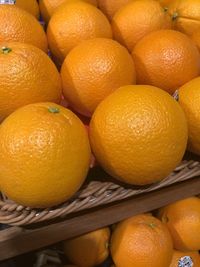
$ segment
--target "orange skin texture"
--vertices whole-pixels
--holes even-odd
[[[106,260],[109,255],[109,251],[108,246],[110,238],[110,231],[108,227],[107,227],[89,233],[78,237],[73,239],[64,241],[64,252],[68,259],[74,264],[75,264],[80,267],[92,267],[98,265],[102,263]]]
[[[131,2],[120,9],[114,16],[112,22],[112,26],[114,38],[129,49],[129,51],[132,51],[137,42],[145,36],[152,32],[163,29],[171,29],[172,23],[168,13],[163,11],[163,7],[156,1],[150,0],[144,0],[142,1],[135,1]]]
[[[46,54],[38,48],[28,44],[20,43],[0,43],[0,117],[0,121],[1,121],[14,111],[20,107],[28,104],[45,101],[50,101],[58,103],[60,102],[62,89],[60,76],[54,64]],[[5,54],[2,51],[2,47],[9,47],[11,51]]]
[[[161,180],[171,173],[171,172],[181,161],[186,149],[188,135],[186,119],[184,113],[178,103],[168,94],[159,88],[148,86],[133,85],[131,86],[125,86],[118,89],[99,104],[92,117],[89,130],[91,147],[96,158],[100,164],[110,175],[123,182],[136,185],[144,185],[156,182]]]
[[[59,8],[57,10],[52,17],[48,25],[47,33],[50,49],[53,55],[62,63],[65,58],[72,48],[73,48],[85,40],[92,39],[98,37],[112,38],[112,32],[110,24],[108,20],[104,14],[97,8],[87,3],[80,1],[68,4],[64,4]]]
[[[17,42],[28,43],[33,45],[39,48],[45,52],[47,52],[47,48],[48,48],[46,35],[42,27],[36,18],[35,18],[30,14],[24,10],[16,6],[8,5],[0,5],[0,24],[5,26],[0,28],[0,42]]]
[[[110,20],[112,20],[113,17],[116,12],[121,8],[127,4],[135,0],[98,0],[98,5],[100,9],[109,19]]]
[[[163,7],[168,7],[170,4],[174,2],[174,0],[158,0]]]
[[[181,86],[192,79],[200,75],[200,54],[197,48],[191,39],[185,35],[179,32],[172,30],[159,30],[161,31],[154,32],[146,36],[140,41],[136,45],[132,53],[136,68],[137,84],[147,84],[151,85],[156,86],[163,89],[172,94]]]
[[[174,17],[173,22],[173,28],[186,34],[190,36],[195,32],[199,30],[200,30],[200,7],[199,0],[174,0],[176,1],[172,1],[169,7],[168,11],[171,17]]]
[[[174,203],[163,208],[159,210],[158,216],[168,228],[171,234],[173,241],[175,249],[183,251],[196,251],[200,249],[200,236],[196,233],[199,233],[200,229],[200,199],[196,197],[192,197]]]
[[[81,1],[79,0],[39,0],[40,11],[42,16],[42,17],[46,23],[48,23],[51,17],[55,11],[60,5],[64,3],[68,3],[77,1]],[[97,4],[96,0],[82,0],[84,1],[96,6],[97,6]]]
[[[191,35],[191,39],[194,41],[197,46],[200,52],[200,30],[199,30],[197,31],[196,31]]]
[[[200,77],[197,77],[179,88],[179,103],[183,109],[185,113],[185,115],[187,119],[189,131],[188,148],[190,151],[196,154],[200,155],[200,102]]]
[[[15,5],[18,7],[19,7],[25,10],[34,16],[38,19],[39,19],[39,7],[37,1],[38,0],[17,0]]]
[[[84,115],[90,117],[100,102],[121,86],[135,83],[136,79],[134,63],[131,56],[126,49],[114,40],[102,38],[96,38],[94,39],[85,41],[71,51],[66,58],[61,69],[61,75],[63,87],[63,92],[66,99],[75,110]]]
[[[0,156],[1,163],[0,170],[0,179],[1,189],[9,198],[22,205],[37,208],[43,208],[55,206],[67,200],[77,192],[83,183],[89,169],[91,154],[88,137],[87,133],[84,126],[77,116],[67,109],[54,103],[47,102],[43,103],[31,104],[17,110],[8,117],[0,126],[0,148],[2,152]]]
[[[193,263],[193,267],[199,267],[200,265],[200,256],[198,251],[188,252],[183,252],[175,250],[174,251],[172,261],[170,266],[168,267],[177,267],[180,259],[183,257],[187,256],[191,257]]]
[[[173,250],[171,237],[167,228],[157,219],[150,215],[137,215],[122,222],[117,225],[112,236],[111,243],[111,254],[114,262],[117,267],[145,267],[149,266],[160,267],[169,267],[172,257]]]

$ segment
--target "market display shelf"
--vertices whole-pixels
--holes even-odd
[[[158,189],[152,192],[144,193],[140,195],[134,196],[124,200],[87,210],[80,211],[76,213],[70,214],[61,221],[55,221],[50,224],[34,227],[21,227],[13,226],[7,229],[0,231],[0,261],[4,260],[54,244],[59,242],[97,229],[106,226],[116,223],[129,217],[138,214],[151,211],[174,202],[181,199],[200,194],[200,176],[188,180],[173,184],[163,188]]]

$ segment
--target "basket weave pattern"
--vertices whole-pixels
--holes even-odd
[[[75,198],[55,208],[39,210],[26,207],[19,205],[8,199],[2,195],[0,202],[0,223],[11,225],[20,226],[42,222],[47,221],[53,219],[65,217],[66,215],[83,210],[89,209],[94,207],[98,207],[113,202],[126,199],[130,197],[149,192],[171,185],[175,183],[187,180],[195,177],[200,175],[200,162],[192,160],[184,160],[169,176],[160,182],[146,187],[135,188],[130,186],[128,188],[118,184],[111,182],[107,182],[93,181],[89,183],[86,187],[81,189],[77,194]]]

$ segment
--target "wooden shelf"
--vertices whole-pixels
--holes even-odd
[[[67,218],[66,220],[35,229],[28,229],[17,227],[13,227],[0,231],[0,261],[14,257],[22,254],[48,246],[59,242],[97,229],[109,225],[113,224],[134,215],[150,211],[169,204],[181,199],[200,194],[200,176],[191,180],[176,184],[160,190],[145,194],[114,204],[90,211],[78,213],[75,217]]]

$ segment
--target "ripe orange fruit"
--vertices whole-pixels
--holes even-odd
[[[179,32],[171,30],[159,30],[161,31],[154,32],[144,37],[135,47],[132,53],[133,57],[136,67],[136,71],[137,83],[142,84],[148,84],[152,85],[157,86],[167,91],[172,94],[177,89],[184,84],[194,78],[200,75],[200,54],[197,48],[191,39],[190,39],[185,35]]]
[[[97,160],[106,171],[112,176],[122,181],[130,184],[143,185],[153,183],[166,177],[177,165],[181,160],[185,151],[187,142],[187,123],[183,111],[177,102],[168,94],[164,91],[156,87],[140,85],[133,85],[131,86],[124,86],[117,90],[105,99],[97,108],[90,123],[90,139],[92,148]]]
[[[75,110],[87,116],[91,116],[99,103],[110,94],[121,86],[135,83],[135,70],[133,61],[131,56],[126,49],[114,40],[102,38],[96,38],[83,42],[72,50],[68,55],[65,60],[62,67],[61,72],[64,94],[67,100]]]
[[[167,12],[165,12],[161,6],[157,1],[151,0],[144,0],[142,1],[135,1],[131,2],[120,9],[114,16],[112,22],[112,26],[113,32],[115,39],[125,46],[131,51],[132,51],[136,43],[143,37],[149,33],[157,30],[171,28],[171,20]]]
[[[31,104],[17,110],[8,117],[0,126],[0,146],[1,152],[0,159],[1,163],[0,182],[1,190],[10,198],[22,205],[38,208],[50,207],[62,203],[71,197],[81,186],[87,174],[89,167],[91,153],[87,133],[84,126],[77,116],[67,109],[54,103],[47,102],[43,103]]]
[[[183,252],[174,250],[173,257],[170,267],[186,266],[199,267],[200,265],[200,256],[198,252],[199,251],[187,252]],[[186,265],[187,262],[190,265]]]
[[[195,31],[200,30],[200,4],[199,0],[174,0],[176,1],[172,1],[169,7],[168,11],[171,16],[173,20],[174,28],[177,30],[189,35],[192,35]]]
[[[54,64],[46,54],[38,48],[28,44],[18,43],[0,43],[0,121],[1,121],[15,110],[22,106],[32,103],[46,101],[50,101],[59,103],[61,99],[61,81],[60,76]]]
[[[98,0],[98,5],[99,7],[102,11],[109,19],[109,20],[113,20],[112,19],[114,15],[119,9],[132,1],[134,0]]]
[[[0,24],[5,26],[0,28],[0,42],[18,42],[29,43],[47,52],[47,39],[44,31],[42,27],[38,21],[34,17],[24,10],[15,6],[9,5],[0,5]]]
[[[149,266],[156,267],[169,267],[172,257],[173,251],[172,246],[172,242],[171,237],[166,226],[157,219],[150,215],[137,215],[122,222],[117,225],[112,236],[111,243],[111,254],[114,262],[117,267],[145,267]]]
[[[47,34],[51,51],[56,58],[61,62],[64,60],[69,51],[84,40],[91,39],[96,37],[100,37],[111,38],[112,36],[111,26],[110,26],[109,22],[105,16],[100,10],[93,6],[87,3],[80,1],[77,2],[68,4],[64,4],[55,12],[50,21],[48,27]]]
[[[38,19],[39,19],[39,7],[37,1],[38,0],[16,0],[15,4],[16,6],[25,10],[34,16]]]
[[[192,197],[174,203],[163,208],[159,212],[158,217],[165,223],[169,230],[173,239],[174,247],[175,249],[183,251],[193,251],[200,250],[200,237],[198,233],[200,232],[200,199],[196,197]]]
[[[60,5],[64,3],[73,2],[78,1],[76,0],[39,0],[39,4],[42,17],[47,24],[48,22],[55,11]],[[97,6],[96,0],[82,0],[84,1],[94,5]]]
[[[89,233],[70,240],[66,240],[64,243],[64,252],[67,257],[70,261],[71,263],[75,264],[80,267],[92,267],[100,264],[104,262],[107,258],[109,254],[109,250],[108,248],[110,236],[110,231],[108,227],[107,227]]]
[[[179,89],[179,102],[185,112],[188,124],[189,132],[188,149],[193,152],[200,155],[200,103],[200,77],[199,77],[192,80],[184,85],[180,88]]]

